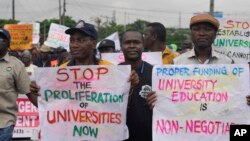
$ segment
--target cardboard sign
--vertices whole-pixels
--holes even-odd
[[[18,114],[16,124],[13,133],[13,138],[38,138],[39,126],[39,119],[38,112],[37,108],[33,105],[25,95],[19,95],[18,99],[17,100],[18,110]]]
[[[180,66],[176,65],[154,66],[153,71],[153,90],[156,91],[157,96],[157,102],[154,108],[153,115],[153,141],[179,141],[183,140],[188,141],[195,141],[199,140],[206,141],[229,141],[229,128],[231,124],[250,124],[250,109],[246,102],[246,97],[249,93],[249,70],[248,65],[225,65],[182,65]]]
[[[220,21],[220,29],[216,38],[213,44],[216,50],[230,57],[239,63],[245,63],[250,62],[250,19],[246,20],[242,19],[232,19],[228,18],[230,19],[219,19]]]
[[[7,24],[3,27],[6,29],[10,32],[11,38],[11,42],[10,46],[11,50],[22,50],[31,49],[32,47],[32,33],[33,33],[32,29],[32,25],[30,24]]]
[[[65,35],[65,31],[66,29],[67,31],[68,27],[61,25],[53,23],[51,23],[49,31],[47,40],[43,43],[46,45],[50,47],[56,48],[61,46],[62,47],[66,49],[67,50],[69,50],[69,38],[70,36],[66,34]]]
[[[129,66],[98,66],[95,65],[91,66],[77,66],[62,68],[37,68],[35,71],[37,83],[41,86],[41,96],[39,99],[39,115],[41,119],[41,140],[46,141],[50,140],[57,141],[66,141],[99,140],[104,140],[108,141],[113,140],[123,140],[128,138],[128,132],[126,124],[126,115],[128,95],[130,87],[130,83],[128,81],[131,71]]]
[[[160,52],[143,52],[142,55],[142,60],[143,60],[153,65],[158,65],[162,64],[162,53]],[[101,55],[101,59],[106,60],[112,63],[113,64],[117,65],[118,64],[124,62],[124,57],[123,53],[102,53]]]

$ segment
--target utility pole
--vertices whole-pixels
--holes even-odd
[[[116,22],[116,11],[115,10],[113,11],[112,20],[114,22]]]
[[[210,0],[210,15],[214,16],[214,0]]]
[[[63,3],[63,9],[62,20],[62,24],[65,25],[65,19],[66,5],[66,0],[64,0]]]
[[[127,13],[125,11],[124,16],[124,31],[126,31],[126,17]]]
[[[12,0],[12,20],[15,20],[15,0]]]
[[[61,0],[59,0],[59,24],[63,24],[62,23],[61,10]]]
[[[179,12],[179,28],[181,28],[181,12]]]

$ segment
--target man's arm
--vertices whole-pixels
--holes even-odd
[[[31,102],[31,103],[37,107],[38,107],[37,101],[38,95],[31,93],[27,93],[29,94],[26,94],[28,98]]]
[[[31,81],[30,86],[30,93],[26,94],[29,100],[37,107],[38,107],[37,100],[38,96],[40,96],[40,94],[38,93],[40,89],[40,88],[36,83],[35,81]]]

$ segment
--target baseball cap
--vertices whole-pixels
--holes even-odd
[[[8,40],[10,40],[11,39],[10,34],[11,33],[7,32],[9,31],[3,28],[0,28],[0,34],[4,35],[4,37]]]
[[[194,16],[193,16],[190,21],[190,29],[192,25],[199,23],[209,23],[213,25],[218,31],[220,24],[218,20],[212,16],[208,14],[199,14]]]
[[[80,20],[76,25],[75,27],[70,28],[65,31],[66,34],[72,34],[76,32],[80,32],[79,31],[84,33],[89,36],[95,39],[96,41],[98,37],[97,32],[94,26],[95,25],[93,25],[89,23],[87,23],[82,20]]]
[[[115,44],[113,40],[105,39],[101,41],[98,47],[98,48],[107,47],[114,47],[115,49]]]

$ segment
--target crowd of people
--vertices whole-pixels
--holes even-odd
[[[132,72],[130,77],[131,85],[127,109],[127,124],[129,131],[129,137],[126,141],[152,141],[152,110],[157,99],[155,92],[152,92],[152,71],[153,65],[141,60],[142,52],[162,52],[162,62],[158,63],[169,65],[174,64],[178,65],[187,64],[233,64],[234,60],[213,50],[212,44],[215,39],[220,24],[218,20],[211,16],[206,14],[200,14],[191,18],[190,23],[191,39],[186,40],[183,45],[182,49],[179,53],[172,50],[166,46],[166,30],[163,24],[156,22],[151,23],[147,25],[142,33],[132,29],[125,32],[121,38],[121,50],[124,55],[125,61],[118,65],[131,65]],[[93,25],[80,20],[75,27],[70,28],[65,31],[66,34],[70,35],[69,52],[61,47],[55,49],[42,44],[41,48],[34,47],[30,50],[26,50],[21,52],[8,52],[11,38],[8,31],[2,28],[0,30],[0,92],[0,141],[11,141],[12,134],[16,119],[17,111],[17,106],[15,102],[17,98],[18,94],[26,94],[32,103],[37,106],[37,96],[39,96],[39,87],[34,81],[30,82],[28,75],[34,80],[34,73],[33,69],[36,67],[47,67],[89,65],[113,65],[97,55],[97,50],[101,53],[110,53],[115,52],[115,45],[114,41],[106,39],[101,41],[96,50],[97,41],[98,37],[97,32]],[[250,97],[247,97],[248,105],[250,102]]]

